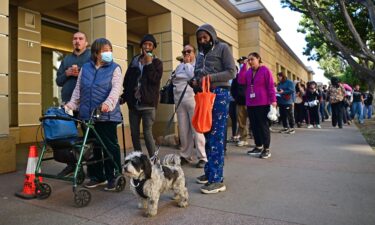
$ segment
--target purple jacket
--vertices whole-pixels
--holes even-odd
[[[254,81],[253,90],[255,94],[255,98],[250,98],[251,83],[252,75],[252,69],[246,70],[246,66],[244,65],[239,73],[238,78],[238,83],[241,84],[246,85],[246,106],[260,106],[269,105],[274,102],[276,102],[276,96],[273,77],[271,71],[265,66],[260,66],[255,76]]]

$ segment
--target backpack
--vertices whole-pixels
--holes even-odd
[[[337,103],[343,101],[345,96],[345,92],[344,88],[340,85],[337,87],[331,86],[329,89],[329,99],[330,103]]]

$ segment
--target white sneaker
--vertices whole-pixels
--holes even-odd
[[[319,125],[316,125],[317,130],[318,129],[321,129],[321,125],[317,124]]]
[[[313,128],[313,125],[310,124],[306,127],[309,129]]]
[[[238,142],[237,142],[236,146],[240,147],[248,145],[248,142],[246,141],[240,141]]]

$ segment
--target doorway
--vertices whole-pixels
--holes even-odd
[[[57,71],[65,55],[70,53],[50,48],[43,47],[42,50],[42,108],[43,112],[48,108],[52,106],[58,106],[62,104],[61,95],[61,87],[58,87],[55,81],[57,75]]]

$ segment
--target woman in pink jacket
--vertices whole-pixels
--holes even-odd
[[[248,114],[250,121],[250,127],[253,133],[256,147],[247,153],[250,155],[262,158],[269,158],[271,155],[269,148],[270,148],[270,133],[267,116],[271,105],[276,108],[276,97],[273,77],[271,71],[266,66],[262,65],[261,57],[258,53],[254,52],[248,55],[248,59],[244,64],[238,76],[238,83],[241,84],[246,85],[246,102]]]

